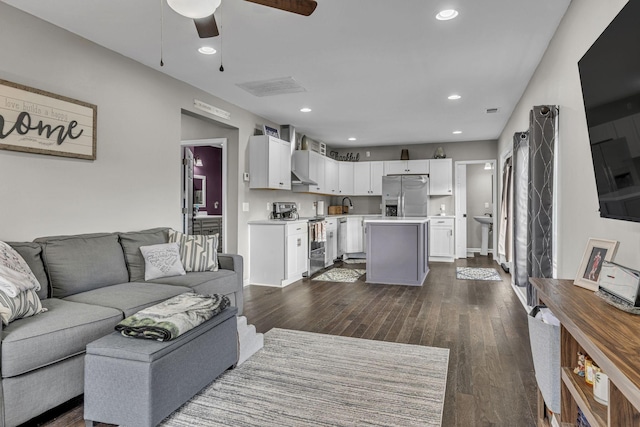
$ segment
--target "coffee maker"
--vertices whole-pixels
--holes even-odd
[[[270,215],[271,219],[278,220],[297,220],[298,218],[297,206],[295,202],[274,202],[273,204],[272,211]]]

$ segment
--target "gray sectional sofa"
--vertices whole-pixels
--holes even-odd
[[[89,234],[38,238],[31,242],[8,242],[25,259],[41,284],[39,294],[42,304],[48,311],[34,316],[14,321],[0,331],[0,426],[14,426],[25,422],[83,393],[85,348],[88,343],[113,332],[115,325],[125,317],[145,308],[185,292],[226,294],[241,315],[243,300],[243,261],[240,255],[218,254],[219,270],[214,272],[190,272],[183,276],[167,277],[144,282],[144,262],[139,246],[167,243],[167,228],[158,228],[138,232]],[[220,344],[236,346],[237,341]]]

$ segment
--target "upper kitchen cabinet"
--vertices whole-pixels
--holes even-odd
[[[429,160],[430,164],[430,173],[429,171],[430,179],[430,195],[452,195],[453,175],[453,164],[451,158],[447,158],[443,159],[433,159]]]
[[[326,157],[324,158],[325,166],[325,194],[334,195],[339,195],[340,191],[339,186],[340,186],[339,179],[339,162],[330,158]]]
[[[291,146],[289,142],[274,137],[263,135],[250,137],[249,145],[250,157],[249,161],[250,179],[250,189],[270,189],[291,190]]]
[[[307,177],[312,181],[316,182],[316,184],[296,185],[293,189],[294,192],[304,192],[320,194],[329,194],[327,192],[325,180],[326,172],[326,157],[316,152],[308,150],[297,150],[293,152],[293,169],[300,172],[303,175]]]
[[[354,195],[354,162],[341,161],[336,163],[338,163],[339,191],[339,195],[348,196]]]
[[[426,159],[419,160],[409,160],[387,161],[384,162],[384,175],[409,174],[428,174],[430,170],[430,160]]]
[[[374,161],[370,162],[358,162],[354,163],[354,191],[353,195],[364,195],[373,196],[382,194],[382,177],[384,173],[384,166],[382,161]]]

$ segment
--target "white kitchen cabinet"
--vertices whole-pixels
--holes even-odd
[[[303,274],[307,271],[308,247],[308,230],[306,221],[257,221],[249,223],[249,240],[250,244],[249,253],[249,283],[257,285],[261,285],[283,287],[301,279]]]
[[[430,217],[429,240],[429,261],[440,261],[453,262],[455,257],[455,249],[454,226],[455,219],[452,217]]]
[[[328,218],[326,221],[326,231],[325,254],[325,267],[328,267],[332,265],[337,257],[338,249],[338,218]]]
[[[326,187],[325,178],[326,174],[325,165],[327,158],[316,152],[308,150],[296,150],[293,154],[293,170],[299,171],[313,181],[317,183],[317,185],[296,185],[293,189],[294,192],[304,192],[320,194],[326,194]]]
[[[384,161],[384,175],[409,174],[428,174],[430,170],[430,159],[421,159],[419,160],[408,160],[388,161]]]
[[[339,168],[338,161],[327,157],[324,158],[325,168],[325,194],[334,195],[340,195],[339,186]]]
[[[364,195],[373,196],[382,194],[382,177],[384,173],[384,162],[380,161],[373,161],[371,162],[358,162],[354,163],[354,195]]]
[[[362,217],[347,217],[346,236],[346,244],[345,253],[349,254],[356,253],[360,253],[364,252],[364,237],[363,230]]]
[[[249,145],[250,157],[249,161],[250,181],[250,189],[272,189],[291,190],[291,159],[290,142],[269,136],[263,135],[250,137]]]
[[[339,195],[348,196],[354,195],[354,162],[340,161],[338,164],[338,179]]]
[[[430,195],[452,195],[453,177],[453,164],[452,159],[449,158],[445,159],[431,159],[430,161],[430,180],[429,178]]]

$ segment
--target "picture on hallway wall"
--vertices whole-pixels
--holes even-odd
[[[598,285],[601,271],[604,261],[612,261],[615,256],[619,243],[618,241],[590,238],[584,253],[581,264],[574,282],[575,285],[594,291],[598,290]]]
[[[97,106],[70,98],[0,79],[0,149],[7,150],[92,160],[96,160],[96,142]]]

